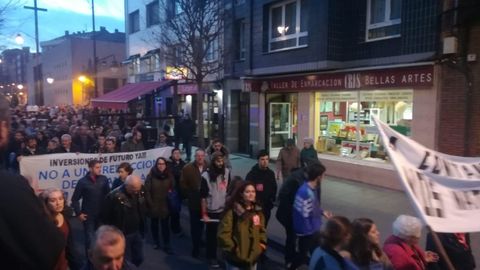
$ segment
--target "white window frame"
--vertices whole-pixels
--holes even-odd
[[[371,18],[371,4],[372,0],[367,0],[367,6],[366,27],[365,40],[368,41],[375,41],[387,39],[400,37],[401,35],[402,34],[398,34],[387,36],[375,38],[369,38],[369,31],[372,30],[384,27],[386,27],[394,25],[401,24],[401,19],[402,18],[390,20],[391,12],[391,1],[393,0],[385,0],[385,20],[382,22],[376,23],[372,23],[370,22]]]
[[[238,37],[238,45],[239,43],[238,49],[238,53],[237,60],[242,61],[244,61],[246,58],[246,23],[244,19],[243,19],[239,21],[239,27],[238,32],[239,30]]]
[[[218,56],[219,46],[219,42],[218,37],[214,39],[208,45],[209,47],[207,51],[206,49],[205,60],[207,62],[213,62],[218,60],[219,54]]]
[[[306,47],[308,46],[308,44],[300,45],[299,42],[300,38],[308,36],[308,31],[300,32],[301,24],[301,0],[289,0],[270,6],[269,11],[269,22],[268,26],[269,30],[268,37],[269,35],[268,48],[268,52],[274,52]],[[285,26],[285,9],[286,5],[296,2],[296,22],[295,33],[287,35],[283,34],[279,37],[273,37],[272,26],[272,10],[279,7],[282,7],[282,25]],[[289,40],[294,38],[296,41],[296,45],[279,49],[273,50],[271,48],[271,43],[281,41]]]

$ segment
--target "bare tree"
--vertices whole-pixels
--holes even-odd
[[[198,131],[199,146],[204,148],[204,128],[203,105],[204,83],[206,79],[218,79],[222,70],[222,61],[224,52],[220,45],[224,27],[222,0],[163,0],[162,11],[164,18],[160,24],[160,33],[157,33],[157,39],[160,45],[161,50],[167,65],[175,67],[179,70],[187,69],[186,80],[194,82],[197,86],[198,90],[197,106],[196,110],[198,123],[197,125]],[[177,96],[176,92],[173,96]]]
[[[4,25],[7,20],[7,18],[8,12],[14,9],[19,7],[21,3],[19,0],[8,0],[5,2],[0,4],[0,32],[2,32]]]

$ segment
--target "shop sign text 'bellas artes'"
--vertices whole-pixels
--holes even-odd
[[[433,87],[433,65],[421,66],[358,71],[330,73],[323,73],[301,76],[297,76],[273,78],[262,78],[245,80],[245,91],[256,91],[260,92],[271,91],[304,91],[327,90],[362,89],[395,88],[401,89],[407,88],[420,89]]]

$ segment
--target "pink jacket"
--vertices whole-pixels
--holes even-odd
[[[407,244],[404,240],[396,236],[392,235],[385,241],[383,248],[384,252],[386,253],[395,270],[425,270],[427,265],[424,252],[418,245],[411,245]]]

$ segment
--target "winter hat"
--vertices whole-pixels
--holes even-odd
[[[314,141],[314,139],[310,137],[305,137],[304,139],[304,143],[308,143],[313,145]]]

